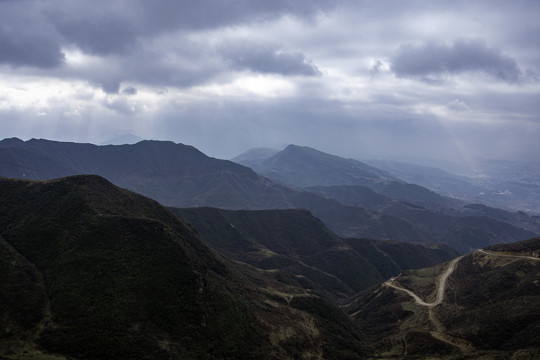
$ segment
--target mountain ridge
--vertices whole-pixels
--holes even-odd
[[[57,169],[48,176],[38,178],[43,179],[67,176],[77,174],[100,174],[116,184],[155,199],[165,205],[197,206],[202,205],[227,206],[234,208],[251,208],[268,199],[268,206],[286,207],[290,206],[282,194],[282,189],[263,180],[249,168],[229,161],[215,159],[207,156],[192,146],[169,142],[145,140],[133,145],[109,145],[99,146],[91,144],[67,143],[33,139],[26,142],[16,142],[17,146],[13,147],[13,141],[0,142],[0,148],[13,153],[30,151],[42,158],[48,158],[58,164]],[[25,172],[25,163],[20,164],[18,168],[7,168],[4,160],[1,176],[20,178]],[[205,191],[201,195],[200,187]]]
[[[408,212],[414,216],[408,218],[399,214],[369,211],[361,207],[346,205],[332,198],[303,189],[293,189],[276,183],[256,173],[252,169],[233,162],[209,157],[191,146],[159,141],[143,141],[133,145],[115,145],[99,146],[91,144],[66,143],[34,139],[24,142],[17,139],[0,140],[0,175],[17,178],[48,179],[77,174],[88,173],[103,176],[117,185],[152,198],[166,206],[194,207],[209,206],[237,210],[304,208],[309,210],[339,236],[354,237],[364,237],[426,243],[442,241],[463,252],[468,251],[472,246],[481,247],[494,243],[531,238],[536,234],[515,226],[475,217],[474,221],[464,215],[462,219],[443,220],[437,214],[429,213],[432,218],[437,217],[440,228],[419,226],[413,222],[419,218],[417,212]],[[428,198],[441,199],[441,197],[424,189],[419,192],[418,187],[391,181],[385,187],[390,191],[405,192],[422,204],[431,203]],[[291,146],[290,151],[298,150],[319,156],[320,152],[309,149]],[[333,166],[335,156],[323,156]],[[436,205],[436,210],[448,202],[442,198],[443,204]],[[370,176],[378,176],[375,172],[368,172]],[[312,166],[312,171],[316,171],[318,167]]]
[[[336,301],[340,301],[366,288],[381,282],[405,269],[432,265],[459,256],[456,251],[444,245],[438,245],[430,248],[413,244],[365,239],[342,239],[333,233],[319,220],[306,210],[299,209],[281,210],[237,211],[209,208],[171,208],[171,210],[192,225],[199,233],[207,244],[224,255],[262,269],[284,271],[294,276],[296,285],[317,289]]]
[[[365,186],[381,194],[400,200],[409,201],[422,206],[428,206],[433,204],[447,206],[457,206],[463,204],[460,201],[444,197],[418,185],[406,183],[400,180],[386,172],[354,159],[347,159],[320,151],[306,146],[290,145],[283,150],[256,165],[253,169],[260,174],[278,182],[293,187],[306,188],[320,186]]]
[[[0,317],[9,321],[0,323],[0,357],[10,359],[28,357],[58,359],[146,359],[150,358],[193,359],[252,358],[277,359],[315,354],[326,358],[363,358],[364,350],[357,331],[343,312],[316,293],[282,283],[270,273],[228,260],[207,247],[189,225],[153,200],[120,188],[96,175],[78,175],[65,178],[43,181],[0,179],[0,270],[4,274],[0,283],[0,295],[7,300],[0,309]]]
[[[388,181],[396,179],[387,173],[383,171],[353,159],[346,159],[333,155],[305,146],[300,146],[291,144],[281,151],[271,157],[266,159],[257,166],[255,170],[268,177],[285,184],[300,187],[305,187],[319,185],[344,185],[355,184],[365,180]],[[339,178],[336,178],[336,169],[347,168],[346,172],[341,173]],[[302,166],[303,173],[299,173],[299,166]],[[295,177],[291,181],[291,176]],[[305,166],[309,164],[310,167]]]

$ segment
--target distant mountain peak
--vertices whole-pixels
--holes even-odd
[[[314,148],[307,146],[303,146],[294,144],[290,144],[282,151],[285,152],[300,151],[307,152],[311,152],[315,154],[323,154],[333,156],[335,155],[328,154]]]
[[[302,146],[290,144],[285,149],[264,161],[260,163],[257,169],[261,174],[274,180],[291,186],[304,187],[322,185],[344,185],[363,184],[367,181],[395,181],[395,178],[383,171],[356,160],[343,158],[339,156],[326,153],[307,146]]]
[[[132,134],[126,133],[128,134],[123,134],[109,139],[98,144],[101,145],[117,145],[134,144],[144,140],[144,139],[138,136]]]
[[[263,160],[268,158],[276,154],[276,153],[280,151],[272,148],[264,147],[259,147],[255,148],[252,148],[237,156],[231,159],[231,161],[236,162],[240,162],[248,160],[248,161],[253,160]]]
[[[261,147],[257,147],[259,148],[254,148],[250,149],[239,155],[231,159],[233,162],[256,169],[262,162],[275,155],[280,151],[272,148]]]

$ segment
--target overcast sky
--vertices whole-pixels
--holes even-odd
[[[540,159],[540,0],[439,1],[267,0],[121,0],[92,1],[62,0],[0,0],[0,137],[38,138],[97,143],[128,132],[144,138],[167,140],[189,144],[214,157],[230,158],[252,147],[282,147],[290,143],[309,146],[331,153],[358,158],[380,158],[392,156],[437,157],[468,161],[471,157]]]

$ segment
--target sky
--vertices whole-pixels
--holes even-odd
[[[288,144],[309,146],[338,155],[356,158],[435,158],[465,162],[475,158],[540,160],[540,0],[433,1],[407,0],[106,0],[0,0],[0,138],[12,137],[98,143],[125,134],[192,145],[211,156],[227,160],[253,147],[282,148]]]

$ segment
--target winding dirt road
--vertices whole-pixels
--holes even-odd
[[[442,274],[437,279],[437,291],[435,301],[428,303],[423,300],[413,292],[404,288],[393,284],[394,278],[392,278],[383,284],[401,291],[405,292],[414,298],[415,302],[419,305],[428,307],[428,316],[431,322],[434,326],[435,330],[429,332],[433,337],[447,343],[460,349],[462,353],[467,354],[474,351],[474,346],[469,342],[465,340],[457,338],[444,332],[445,328],[444,326],[434,313],[433,308],[443,302],[445,294],[447,281],[449,277],[455,270],[458,263],[464,256],[460,256],[450,261]]]
[[[448,265],[444,272],[439,276],[438,281],[437,293],[435,301],[428,303],[423,300],[413,292],[400,286],[394,285],[393,282],[396,278],[392,278],[384,283],[385,285],[407,293],[412,297],[413,297],[416,303],[422,306],[431,307],[437,306],[443,302],[446,288],[447,281],[449,277],[454,271],[458,262],[463,258],[463,255],[452,260]]]
[[[413,298],[416,304],[423,306],[428,307],[429,311],[429,319],[435,327],[435,331],[430,331],[430,334],[434,337],[451,345],[458,347],[465,354],[470,353],[474,350],[474,346],[469,342],[463,339],[458,338],[444,332],[445,328],[444,326],[435,315],[433,309],[436,306],[441,304],[444,300],[447,282],[448,278],[455,270],[458,263],[465,255],[464,255],[454,259],[449,263],[444,271],[437,279],[437,290],[436,299],[431,303],[426,302],[413,292],[400,286],[393,284],[396,278],[392,278],[385,282],[383,285],[405,292]],[[478,250],[476,251],[491,256],[508,257],[510,258],[540,261],[540,258],[531,256],[502,254],[484,250]]]
[[[502,254],[501,254],[494,252],[481,249],[476,251],[489,255],[496,256],[505,257],[516,258],[520,259],[519,258],[531,260],[540,261],[540,258],[535,257],[531,256],[518,255]]]
[[[392,278],[385,282],[384,285],[388,286],[401,291],[405,292],[414,298],[415,302],[419,305],[429,307],[433,307],[441,304],[444,300],[444,296],[445,294],[447,281],[449,277],[454,271],[458,262],[466,255],[463,255],[452,260],[448,265],[445,270],[438,278],[437,293],[435,301],[428,303],[423,300],[413,292],[400,286],[393,284],[393,283],[396,278]],[[525,259],[529,260],[540,261],[540,258],[531,256],[519,255],[502,254],[480,249],[476,251],[487,255],[520,259]]]

